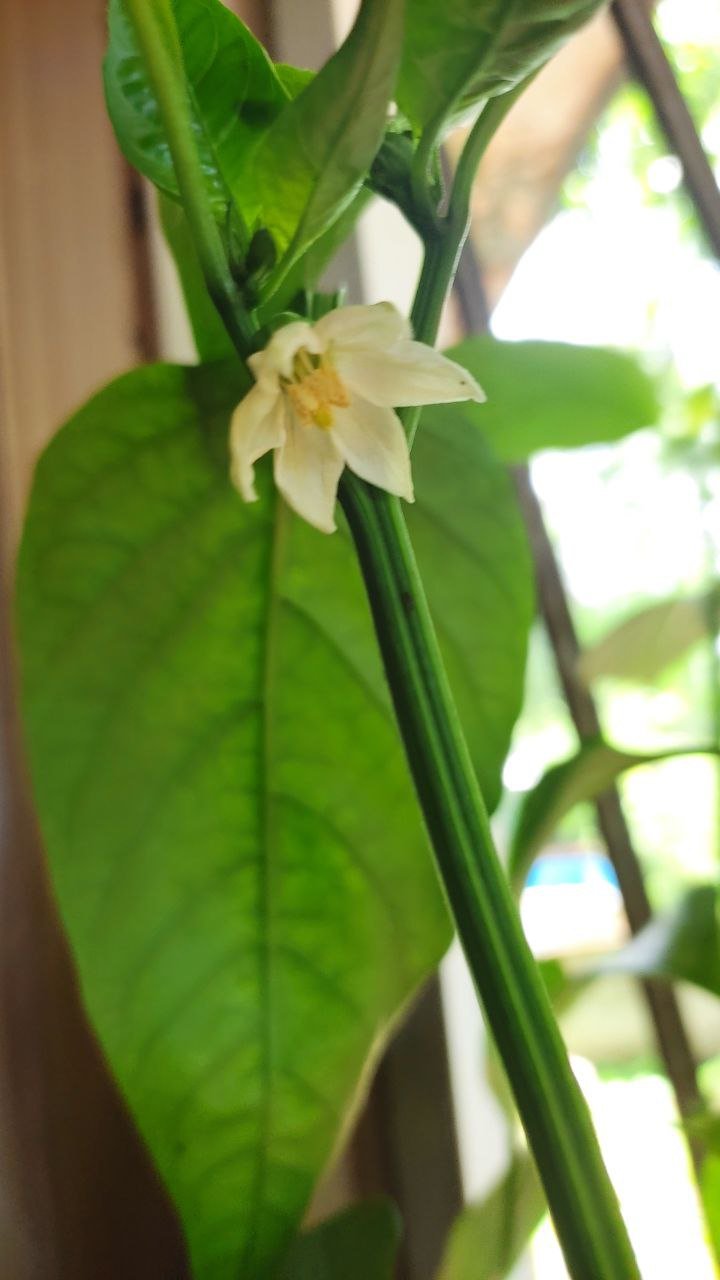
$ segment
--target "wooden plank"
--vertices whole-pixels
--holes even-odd
[[[3,109],[0,113],[0,143],[4,175],[0,201],[0,263],[3,285],[0,307],[0,346],[2,350],[2,506],[6,545],[14,543],[34,459],[58,422],[98,384],[135,362],[138,352],[133,274],[128,270],[127,179],[104,114],[100,70],[104,41],[104,11],[100,0],[34,0],[26,4],[2,0],[0,58]]]
[[[0,1],[0,146],[3,157],[3,185],[0,194],[0,409],[0,673],[0,849],[0,1222],[3,1280],[109,1280],[116,1277],[178,1280],[185,1272],[179,1230],[83,1017],[71,964],[53,904],[22,761],[13,686],[9,604],[12,560],[35,457],[60,421],[97,386],[149,353],[152,344],[151,301],[147,293],[139,186],[123,165],[105,116],[100,69],[105,39],[104,4],[99,0]]]

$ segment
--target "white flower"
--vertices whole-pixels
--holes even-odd
[[[411,340],[409,324],[389,302],[370,306],[351,306],[334,310],[315,323],[295,321],[276,331],[265,350],[248,358],[256,383],[233,413],[230,438],[232,480],[247,503],[256,500],[253,465],[266,452],[274,450],[274,478],[287,503],[302,517],[325,533],[335,530],[334,513],[338,483],[345,465],[370,483],[413,502],[413,491],[407,440],[394,406],[413,406],[470,399],[482,401],[485,395],[468,372],[427,345]]]

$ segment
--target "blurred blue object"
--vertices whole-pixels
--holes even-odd
[[[614,869],[607,855],[600,851],[569,851],[544,853],[537,858],[531,868],[526,883],[528,887],[551,887],[565,885],[580,885],[589,886],[603,882],[617,889],[618,883]]]

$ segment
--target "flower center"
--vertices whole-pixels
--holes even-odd
[[[333,407],[346,408],[349,404],[349,397],[346,389],[326,352],[320,356],[311,353],[305,348],[301,348],[294,357],[292,378],[284,381],[284,388],[299,419],[306,424],[312,423],[327,430],[333,426]]]

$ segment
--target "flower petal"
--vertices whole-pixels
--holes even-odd
[[[248,364],[258,382],[264,385],[276,384],[279,376],[286,378],[291,376],[294,357],[300,348],[304,347],[316,354],[320,354],[323,348],[314,331],[314,326],[305,321],[293,321],[283,326],[273,334],[268,344],[263,350],[248,357]]]
[[[282,448],[275,454],[274,469],[275,482],[288,503],[300,516],[323,532],[329,533],[335,530],[334,512],[338,484],[344,465],[344,460],[336,448],[329,431],[311,424],[301,423],[293,413],[288,414],[286,441]]]
[[[351,395],[349,409],[336,411],[332,435],[347,464],[357,475],[378,487],[412,502],[414,498],[410,461],[407,440],[399,419],[391,409],[373,404],[357,395]]]
[[[333,310],[316,322],[313,328],[325,346],[331,343],[340,347],[358,348],[368,351],[383,350],[389,345],[410,337],[411,331],[408,320],[388,301],[376,304],[349,306]]]
[[[282,394],[277,389],[271,390],[256,384],[243,399],[233,413],[230,430],[231,480],[247,503],[257,500],[253,471],[254,463],[268,451],[282,445],[285,439],[285,407]]]
[[[335,355],[335,365],[340,376],[346,385],[377,405],[388,406],[414,406],[472,399],[482,403],[486,396],[470,373],[461,366],[425,344],[409,340],[395,343],[390,349],[373,353],[352,349],[338,349]]]

